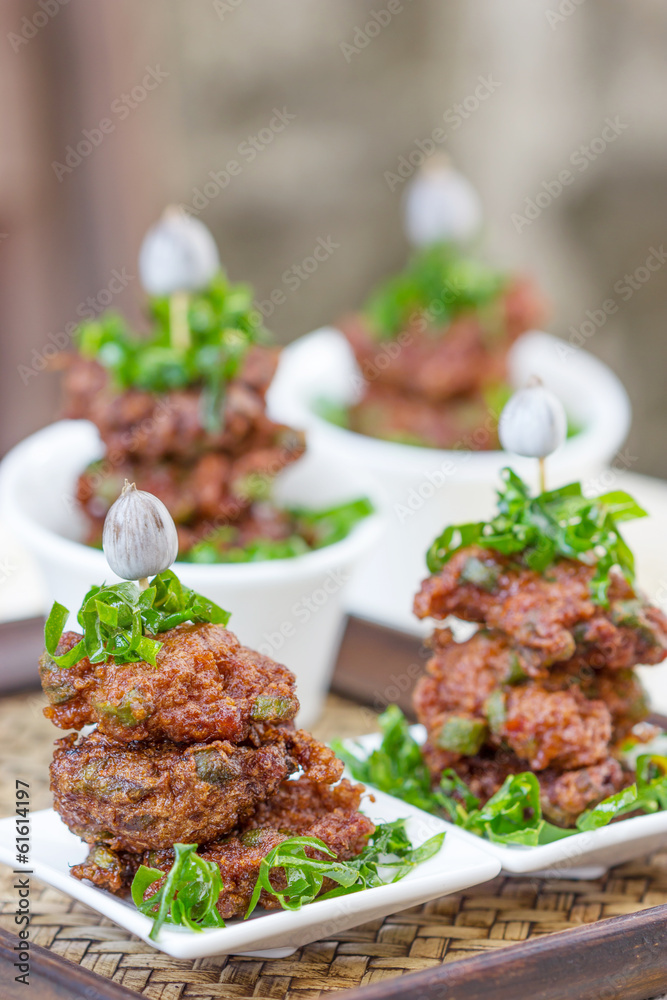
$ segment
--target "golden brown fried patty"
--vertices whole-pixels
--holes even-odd
[[[450,615],[469,621],[482,623],[507,635],[523,657],[533,659],[535,671],[577,656],[594,668],[628,669],[638,663],[652,664],[661,662],[667,655],[667,619],[661,611],[643,601],[619,574],[614,575],[609,594],[609,608],[603,608],[592,601],[589,585],[594,569],[574,560],[561,559],[542,574],[520,567],[494,551],[472,546],[456,552],[440,572],[426,579],[415,599],[414,608],[417,617],[443,619]]]
[[[598,700],[589,700],[576,688],[564,691],[549,691],[535,682],[529,682],[507,692],[503,717],[494,730],[495,739],[506,743],[516,755],[527,762],[530,769],[540,771],[548,767],[556,767],[561,770],[584,767],[598,763],[608,757],[612,731],[611,716],[605,704]]]
[[[486,721],[487,715],[487,700],[497,691],[501,690],[504,703],[511,691],[521,692],[531,688],[532,681],[526,679],[527,662],[513,646],[510,640],[500,632],[482,629],[465,642],[455,643],[450,629],[438,629],[429,640],[433,653],[426,666],[427,674],[418,681],[412,698],[418,720],[429,729],[433,729],[436,720],[446,713],[459,713]],[[618,742],[624,738],[636,723],[647,717],[648,702],[640,682],[633,670],[593,669],[576,658],[540,671],[538,685],[545,710],[549,702],[545,692],[572,692],[572,699],[563,700],[564,709],[569,704],[573,715],[581,715],[579,692],[588,699],[604,702],[613,722],[613,741]]]
[[[60,669],[46,652],[40,658],[40,674],[43,688],[50,703],[43,713],[62,729],[78,729],[96,722],[101,732],[121,742],[168,739],[176,743],[220,739],[240,742],[247,738],[253,723],[292,720],[298,710],[294,676],[286,667],[242,646],[232,633],[216,624],[185,624],[160,634],[158,638],[163,645],[158,653],[156,668],[144,662],[92,664],[86,657],[69,669]],[[73,647],[80,638],[77,633],[69,632],[63,635],[57,652],[62,653]]]
[[[176,389],[159,395],[138,389],[130,389],[119,393],[106,369],[96,361],[73,354],[68,357],[64,378],[65,416],[76,419],[88,419],[96,425],[107,448],[117,462],[129,457],[153,462],[167,456],[189,460],[205,452],[216,451],[234,455],[271,444],[280,428],[266,417],[264,397],[278,362],[278,351],[255,346],[247,355],[241,373],[228,385],[224,403],[224,411],[219,430],[209,431],[202,423],[201,388]]]
[[[223,890],[218,902],[219,913],[226,919],[244,915],[252,896],[262,858],[290,835],[313,836],[319,838],[342,860],[356,856],[362,851],[374,829],[373,822],[358,811],[364,788],[344,779],[334,788],[303,777],[283,782],[278,793],[266,807],[256,812],[235,832],[223,840],[202,847],[198,852],[203,858],[219,865],[223,882]],[[121,894],[126,893],[140,862],[167,872],[173,861],[172,850],[146,852],[143,856],[124,854],[93,846],[86,862],[73,868],[72,873],[76,878],[89,879],[99,886]],[[279,905],[275,898],[263,892],[259,904],[268,909],[276,909]],[[286,886],[282,873],[273,872],[271,882],[283,892]],[[149,889],[151,895],[161,887],[159,881]],[[322,892],[333,885],[325,881]]]
[[[128,893],[134,876],[142,861],[142,855],[112,849],[103,844],[93,844],[90,848],[85,861],[72,867],[70,871],[73,876],[81,880],[88,880],[94,883],[97,887],[119,895],[124,895]]]
[[[374,828],[373,823],[358,810],[363,790],[362,785],[353,785],[345,779],[333,787],[301,778],[284,782],[276,795],[260,807],[244,824],[236,835],[218,844],[210,844],[199,852],[202,857],[219,865],[224,885],[218,904],[220,915],[226,919],[245,913],[254,889],[261,860],[275,846],[290,835],[319,837],[342,861],[361,853]],[[280,904],[275,898],[263,892],[259,904],[267,909],[278,909]],[[172,863],[169,854],[151,858],[149,863],[164,870]],[[282,892],[287,888],[282,871],[272,875],[272,884]],[[324,882],[322,892],[332,887],[332,883]]]
[[[258,803],[273,793],[284,779],[298,767],[283,740],[258,747],[233,745],[223,741],[191,745],[185,748],[172,743],[114,743],[98,731],[77,741],[73,734],[60,740],[51,765],[51,785],[55,808],[72,831],[89,843],[102,843],[111,848],[138,853],[150,849],[167,849],[177,842],[205,843],[228,833],[251,813]]]
[[[339,325],[351,346],[362,372],[372,386],[390,387],[407,398],[439,402],[472,392],[505,375],[507,352],[514,338],[544,321],[545,302],[535,285],[527,279],[515,278],[499,296],[492,313],[480,311],[457,316],[444,327],[437,328],[438,317],[432,323],[432,328],[424,331],[422,319],[417,315],[405,331],[395,356],[383,350],[381,365],[377,364],[380,346],[363,316],[355,315],[343,318]],[[487,323],[492,314],[493,335],[489,334]]]

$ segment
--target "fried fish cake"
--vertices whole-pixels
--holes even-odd
[[[121,461],[128,457],[151,462],[167,457],[189,460],[206,452],[213,451],[236,455],[274,442],[285,429],[271,422],[265,412],[265,394],[277,366],[279,354],[275,349],[254,346],[247,355],[240,373],[230,381],[225,394],[219,429],[207,430],[202,420],[201,386],[170,390],[162,394],[131,388],[119,393],[108,371],[98,361],[73,354],[68,356],[64,378],[65,414],[69,418],[90,420],[96,425],[107,450]]]
[[[245,823],[235,836],[216,844],[210,844],[199,852],[203,858],[219,865],[224,887],[218,902],[218,910],[224,919],[245,914],[258,876],[260,862],[272,849],[289,836],[311,836],[320,839],[341,860],[352,858],[362,851],[374,829],[373,822],[358,811],[364,786],[352,784],[345,779],[334,787],[302,778],[284,782],[275,796],[264,803]],[[272,884],[283,893],[288,888],[283,871],[272,872]],[[259,904],[267,909],[278,909],[280,904],[274,897],[262,891]],[[151,857],[151,864],[159,868],[164,868],[172,862],[169,854],[162,858]],[[325,880],[322,893],[333,887],[333,883]],[[317,857],[317,851],[308,849],[308,853]]]
[[[650,710],[648,696],[634,670],[630,669],[594,669],[576,658],[574,660],[555,666],[541,682],[547,690],[563,690],[577,688],[588,698],[604,702],[610,714],[613,727],[613,741],[617,743],[623,740],[630,732],[636,724],[646,719]]]
[[[218,741],[184,747],[171,743],[116,743],[97,731],[77,741],[74,733],[59,740],[51,766],[51,785],[55,808],[70,829],[88,843],[99,843],[113,849],[138,853],[150,849],[167,849],[177,842],[205,842],[218,839],[247,818],[262,800],[273,793],[284,779],[298,767],[284,740],[255,747]]]
[[[101,732],[121,742],[168,739],[176,743],[220,739],[238,743],[246,739],[253,724],[260,722],[279,722],[292,719],[299,709],[294,675],[284,666],[241,645],[233,633],[216,624],[184,624],[157,636],[162,644],[155,667],[143,661],[121,664],[110,662],[93,665],[86,657],[68,669],[60,669],[46,652],[40,658],[40,675],[43,688],[50,703],[43,713],[62,729],[78,729],[96,722]],[[76,633],[68,632],[62,636],[58,649],[59,654],[71,649],[81,637]]]
[[[292,722],[275,725],[269,724],[256,724],[251,730],[248,741],[258,747],[269,742],[284,741],[299,768],[310,781],[318,784],[327,785],[336,783],[342,776],[344,765],[331,748],[320,742],[310,733],[304,730],[297,730]]]
[[[503,711],[509,693],[516,690],[517,694],[511,701],[515,712],[520,717],[523,694],[534,682],[525,676],[530,666],[503,633],[482,629],[465,642],[455,642],[449,629],[439,629],[429,640],[433,653],[426,666],[427,675],[418,681],[413,694],[413,703],[418,720],[430,730],[445,713],[456,713],[485,721],[494,703]],[[575,658],[542,670],[538,676],[542,694],[535,696],[531,708],[546,717],[549,703],[546,692],[572,692],[572,698],[562,701],[563,711],[569,706],[571,717],[581,716],[586,707],[577,692],[589,700],[603,702],[611,717],[614,743],[622,740],[636,724],[646,718],[649,712],[647,697],[637,676],[631,669],[591,668],[579,658]],[[582,765],[593,761],[581,760]]]
[[[596,763],[608,756],[612,730],[611,713],[603,701],[593,698],[594,687],[590,682],[585,692],[572,679],[572,673],[564,667],[547,675],[539,681],[528,679],[510,642],[502,633],[482,630],[463,643],[455,643],[449,630],[441,630],[430,640],[435,653],[427,663],[427,673],[416,685],[413,702],[418,719],[426,728],[434,750],[446,751],[450,765],[454,755],[475,755],[485,743],[496,745],[504,743],[536,771],[551,766],[562,768],[582,767]]]
[[[493,336],[487,327],[490,312],[470,310],[456,316],[444,325],[431,321],[431,329],[424,330],[424,317],[415,312],[399,340],[401,349],[395,353],[383,352],[383,364],[378,364],[378,340],[361,314],[343,317],[339,324],[355,355],[359,366],[371,385],[390,387],[406,397],[438,402],[471,393],[506,375],[506,353],[515,337],[543,322],[547,304],[533,282],[526,278],[512,278],[500,293],[493,308]]]
[[[465,642],[455,642],[450,629],[440,629],[432,636],[430,642],[433,653],[426,666],[427,675],[419,679],[414,690],[413,703],[419,721],[428,728],[433,718],[445,712],[457,711],[485,718],[485,702],[497,688],[525,678],[526,674],[521,665],[519,656],[513,651],[501,633],[481,630]]]
[[[500,716],[494,728],[494,739],[506,743],[518,757],[526,761],[531,770],[540,771],[552,766],[561,769],[574,769],[596,764],[608,757],[612,731],[611,715],[603,701],[589,699],[577,688],[561,691],[549,691],[536,682],[529,682],[508,691]]]
[[[471,546],[457,551],[438,573],[424,580],[415,599],[414,610],[417,617],[443,619],[450,615],[500,630],[509,637],[523,657],[532,659],[536,670],[579,656],[593,667],[626,669],[638,663],[653,664],[661,662],[667,655],[667,618],[659,609],[646,603],[619,574],[614,574],[609,592],[609,606],[604,608],[593,602],[589,585],[595,569],[573,560],[560,559],[542,574],[518,565],[495,551]]]
[[[272,849],[291,835],[319,837],[342,861],[357,856],[364,848],[374,829],[372,821],[359,811],[364,786],[351,784],[346,778],[334,787],[302,777],[283,782],[276,796],[261,809],[256,811],[229,837],[201,848],[197,853],[219,866],[224,887],[217,904],[222,918],[227,919],[245,914],[253,893],[261,861]],[[99,886],[121,894],[127,891],[140,862],[167,872],[173,861],[173,851],[149,851],[142,856],[128,855],[96,846],[92,848],[86,862],[73,868],[72,873],[75,877],[92,881]],[[276,909],[280,905],[274,897],[262,892],[259,904],[267,909]],[[272,872],[272,884],[282,892],[287,888],[283,872]],[[163,884],[157,881],[148,891],[152,895]],[[325,881],[322,892],[332,887],[332,883]],[[318,856],[316,851],[307,849],[312,856]]]
[[[73,876],[81,880],[91,881],[97,887],[118,895],[124,895],[128,893],[133,879],[142,861],[141,855],[109,848],[106,844],[96,843],[91,846],[85,861],[69,869]]]

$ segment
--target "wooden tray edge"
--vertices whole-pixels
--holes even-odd
[[[0,927],[0,968],[3,1000],[18,1000],[32,995],[42,1000],[107,1000],[137,1000],[138,994],[117,983],[105,978],[61,957],[38,945],[29,943],[29,961],[30,969],[27,993],[25,985],[16,982],[14,977],[19,973],[13,966],[18,957],[15,949],[19,942],[19,937]]]
[[[366,987],[346,991],[344,1000],[403,1000],[409,995],[419,1000],[552,1000],[612,1000],[645,1000],[662,995],[667,989],[667,904],[632,914],[604,919],[593,924],[549,934],[540,939],[509,946],[491,954],[483,954]]]

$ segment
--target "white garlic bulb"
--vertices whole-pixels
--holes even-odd
[[[221,267],[217,246],[209,229],[199,220],[189,215],[179,207],[171,206],[165,210],[161,219],[149,229],[143,241],[139,256],[139,270],[142,283],[149,294],[159,296],[168,296],[178,292],[190,292],[200,290],[208,285]]]
[[[476,190],[466,177],[449,165],[445,158],[433,158],[427,161],[409,184],[405,196],[405,228],[409,241],[416,246],[423,246],[439,242],[467,243],[478,233],[482,224],[482,205]]]
[[[178,552],[178,538],[174,521],[164,504],[151,493],[137,490],[135,484],[126,480],[121,494],[107,512],[103,530],[103,549],[110,567],[117,576],[127,580],[141,580],[164,571],[176,560]]]
[[[563,405],[555,394],[541,385],[533,385],[515,392],[509,400],[501,413],[498,430],[500,441],[503,448],[518,455],[527,457],[544,458],[554,452],[565,440],[567,432],[567,419]]]

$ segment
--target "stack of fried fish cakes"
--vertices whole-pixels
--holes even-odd
[[[177,525],[180,550],[185,551],[202,539],[210,537],[213,527],[222,526],[242,545],[258,536],[280,539],[291,531],[286,514],[266,503],[272,481],[280,471],[298,459],[305,451],[304,434],[268,419],[265,395],[277,367],[278,351],[255,345],[248,353],[239,374],[228,383],[220,408],[218,429],[208,429],[203,414],[202,386],[174,389],[160,394],[132,387],[119,392],[107,370],[97,361],[74,353],[68,358],[64,381],[66,417],[89,420],[96,425],[106,450],[105,457],[85,470],[78,481],[77,499],[88,521],[88,542],[99,544],[106,512],[120,493],[125,479],[162,499]]]
[[[174,843],[197,843],[203,856],[220,864],[224,887],[218,906],[224,918],[242,912],[250,899],[262,857],[288,835],[316,835],[343,859],[361,853],[374,826],[358,809],[363,788],[339,780],[344,766],[329,749],[292,723],[299,707],[293,675],[287,668],[241,645],[235,635],[217,624],[185,624],[161,634],[156,667],[144,662],[92,664],[86,657],[69,669],[59,668],[46,652],[39,663],[42,685],[50,703],[44,713],[60,728],[78,730],[94,724],[96,729],[86,735],[69,734],[58,741],[50,769],[55,808],[72,831],[92,846],[87,861],[71,870],[74,875],[121,894],[142,862],[168,870]],[[81,637],[72,631],[61,636],[58,655],[73,647]],[[261,901],[269,907],[277,902],[270,897]]]
[[[647,701],[634,669],[637,664],[657,664],[667,657],[667,617],[640,597],[623,577],[613,571],[605,607],[592,601],[590,584],[595,569],[575,560],[561,559],[542,574],[520,566],[495,551],[470,546],[455,553],[442,570],[425,580],[414,602],[417,617],[445,620],[449,615],[480,626],[471,638],[458,644],[449,629],[437,629],[430,640],[432,655],[414,693],[415,710],[428,732],[425,755],[435,781],[445,768],[453,768],[484,802],[495,793],[508,775],[531,769],[539,778],[545,815],[558,825],[571,826],[581,812],[628,784],[634,777],[618,761],[619,746],[631,734],[642,739],[650,731],[641,725],[648,713]]]

